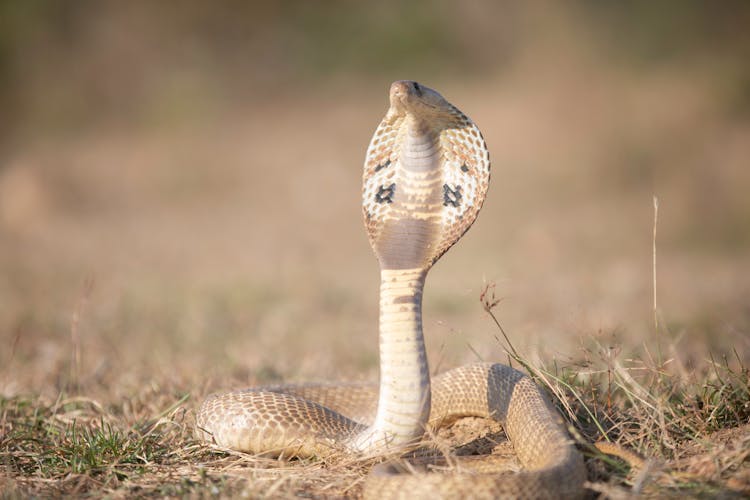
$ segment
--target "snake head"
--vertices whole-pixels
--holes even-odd
[[[450,109],[451,105],[438,92],[415,81],[403,80],[393,82],[390,88],[390,106],[389,114],[394,114],[399,115],[410,114],[419,116],[425,114],[433,114],[441,111]]]

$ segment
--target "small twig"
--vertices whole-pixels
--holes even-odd
[[[658,311],[657,294],[657,275],[656,252],[657,225],[658,221],[658,215],[659,201],[657,196],[653,194],[653,208],[654,212],[653,223],[652,248],[652,272],[653,304],[653,311],[655,331],[657,348],[658,362],[661,367],[662,360],[661,341],[659,333],[659,323],[658,319],[659,315]]]
[[[476,349],[472,346],[470,342],[467,342],[466,344],[469,350],[474,354],[478,361],[483,362],[484,360],[483,358]]]
[[[497,299],[495,295],[496,284],[493,282],[486,284],[480,295],[480,301],[482,304],[484,309],[491,317],[503,336],[514,358],[520,362],[520,357],[510,341],[504,329],[493,312],[493,310],[502,300],[502,298]]]
[[[495,283],[488,283],[480,294],[480,298],[485,310],[491,317],[501,332],[510,350],[506,349],[508,356],[515,360],[528,371],[528,373],[534,377],[542,379],[550,390],[554,390],[548,378],[552,379],[569,391],[592,420],[602,435],[606,435],[606,433],[598,420],[587,406],[582,397],[571,384],[567,383],[564,379],[541,368],[534,367],[520,356],[513,346],[507,335],[493,311],[493,308],[499,304],[502,299],[496,299],[495,294]],[[569,410],[569,414],[572,419],[577,420],[577,417]]]
[[[652,286],[653,290],[653,309],[655,332],[658,336],[659,327],[658,322],[657,296],[656,253],[657,221],[658,223],[658,211],[659,203],[658,198],[655,194],[653,197],[653,207],[654,211],[653,222],[652,253],[652,276],[653,282]]]
[[[79,387],[79,383],[81,352],[79,330],[80,320],[93,290],[94,284],[93,278],[89,277],[85,279],[83,291],[73,312],[71,319],[70,332],[72,351],[71,355],[70,378],[69,387],[71,391],[77,392]]]

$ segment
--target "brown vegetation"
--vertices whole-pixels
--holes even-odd
[[[624,13],[590,5],[503,8],[481,1],[476,11],[454,12],[446,1],[431,20],[416,8],[397,17],[390,2],[347,31],[350,9],[317,12],[291,1],[265,11],[208,9],[196,1],[177,13],[166,4],[104,3],[94,9],[29,12],[3,5],[0,17],[16,23],[0,37],[3,115],[0,167],[0,487],[5,497],[75,495],[108,496],[356,496],[372,463],[344,457],[286,463],[206,448],[192,437],[192,411],[208,392],[284,380],[375,379],[376,375],[377,270],[360,221],[361,166],[370,136],[385,109],[389,82],[411,77],[439,90],[478,123],[492,152],[493,178],[487,202],[474,227],[431,273],[425,297],[425,326],[432,367],[437,372],[475,359],[520,362],[556,396],[589,463],[591,489],[617,498],[635,492],[652,496],[750,495],[750,308],[750,196],[750,128],[746,66],[748,9],[738,4],[732,14],[691,3],[656,13],[646,3]],[[609,439],[647,458],[642,468],[600,454],[590,443]],[[455,446],[474,439],[503,440],[480,420],[442,436]],[[519,355],[515,361],[503,336],[478,299],[489,282],[500,302],[491,309]],[[653,243],[654,195],[659,201],[654,304]]]

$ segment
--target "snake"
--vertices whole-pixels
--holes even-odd
[[[286,458],[324,457],[343,452],[365,457],[389,456],[414,447],[428,432],[468,415],[496,420],[503,426],[523,469],[509,475],[484,466],[479,473],[400,472],[386,463],[375,466],[365,481],[364,496],[375,498],[429,498],[452,497],[497,498],[574,498],[582,495],[586,475],[583,460],[558,413],[542,389],[527,374],[500,363],[475,363],[455,368],[433,378],[429,371],[422,321],[422,300],[427,273],[438,260],[472,226],[483,204],[490,184],[490,155],[484,138],[473,121],[436,91],[417,82],[403,80],[390,85],[390,107],[374,133],[367,150],[363,178],[363,217],[368,237],[380,267],[379,324],[379,382],[375,387],[352,384],[309,384],[264,386],[209,395],[196,413],[196,431],[200,439],[211,445],[253,454]]]

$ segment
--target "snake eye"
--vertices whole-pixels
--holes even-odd
[[[412,84],[414,91],[417,96],[421,97],[423,94],[422,88],[420,86],[417,82],[412,82]]]

